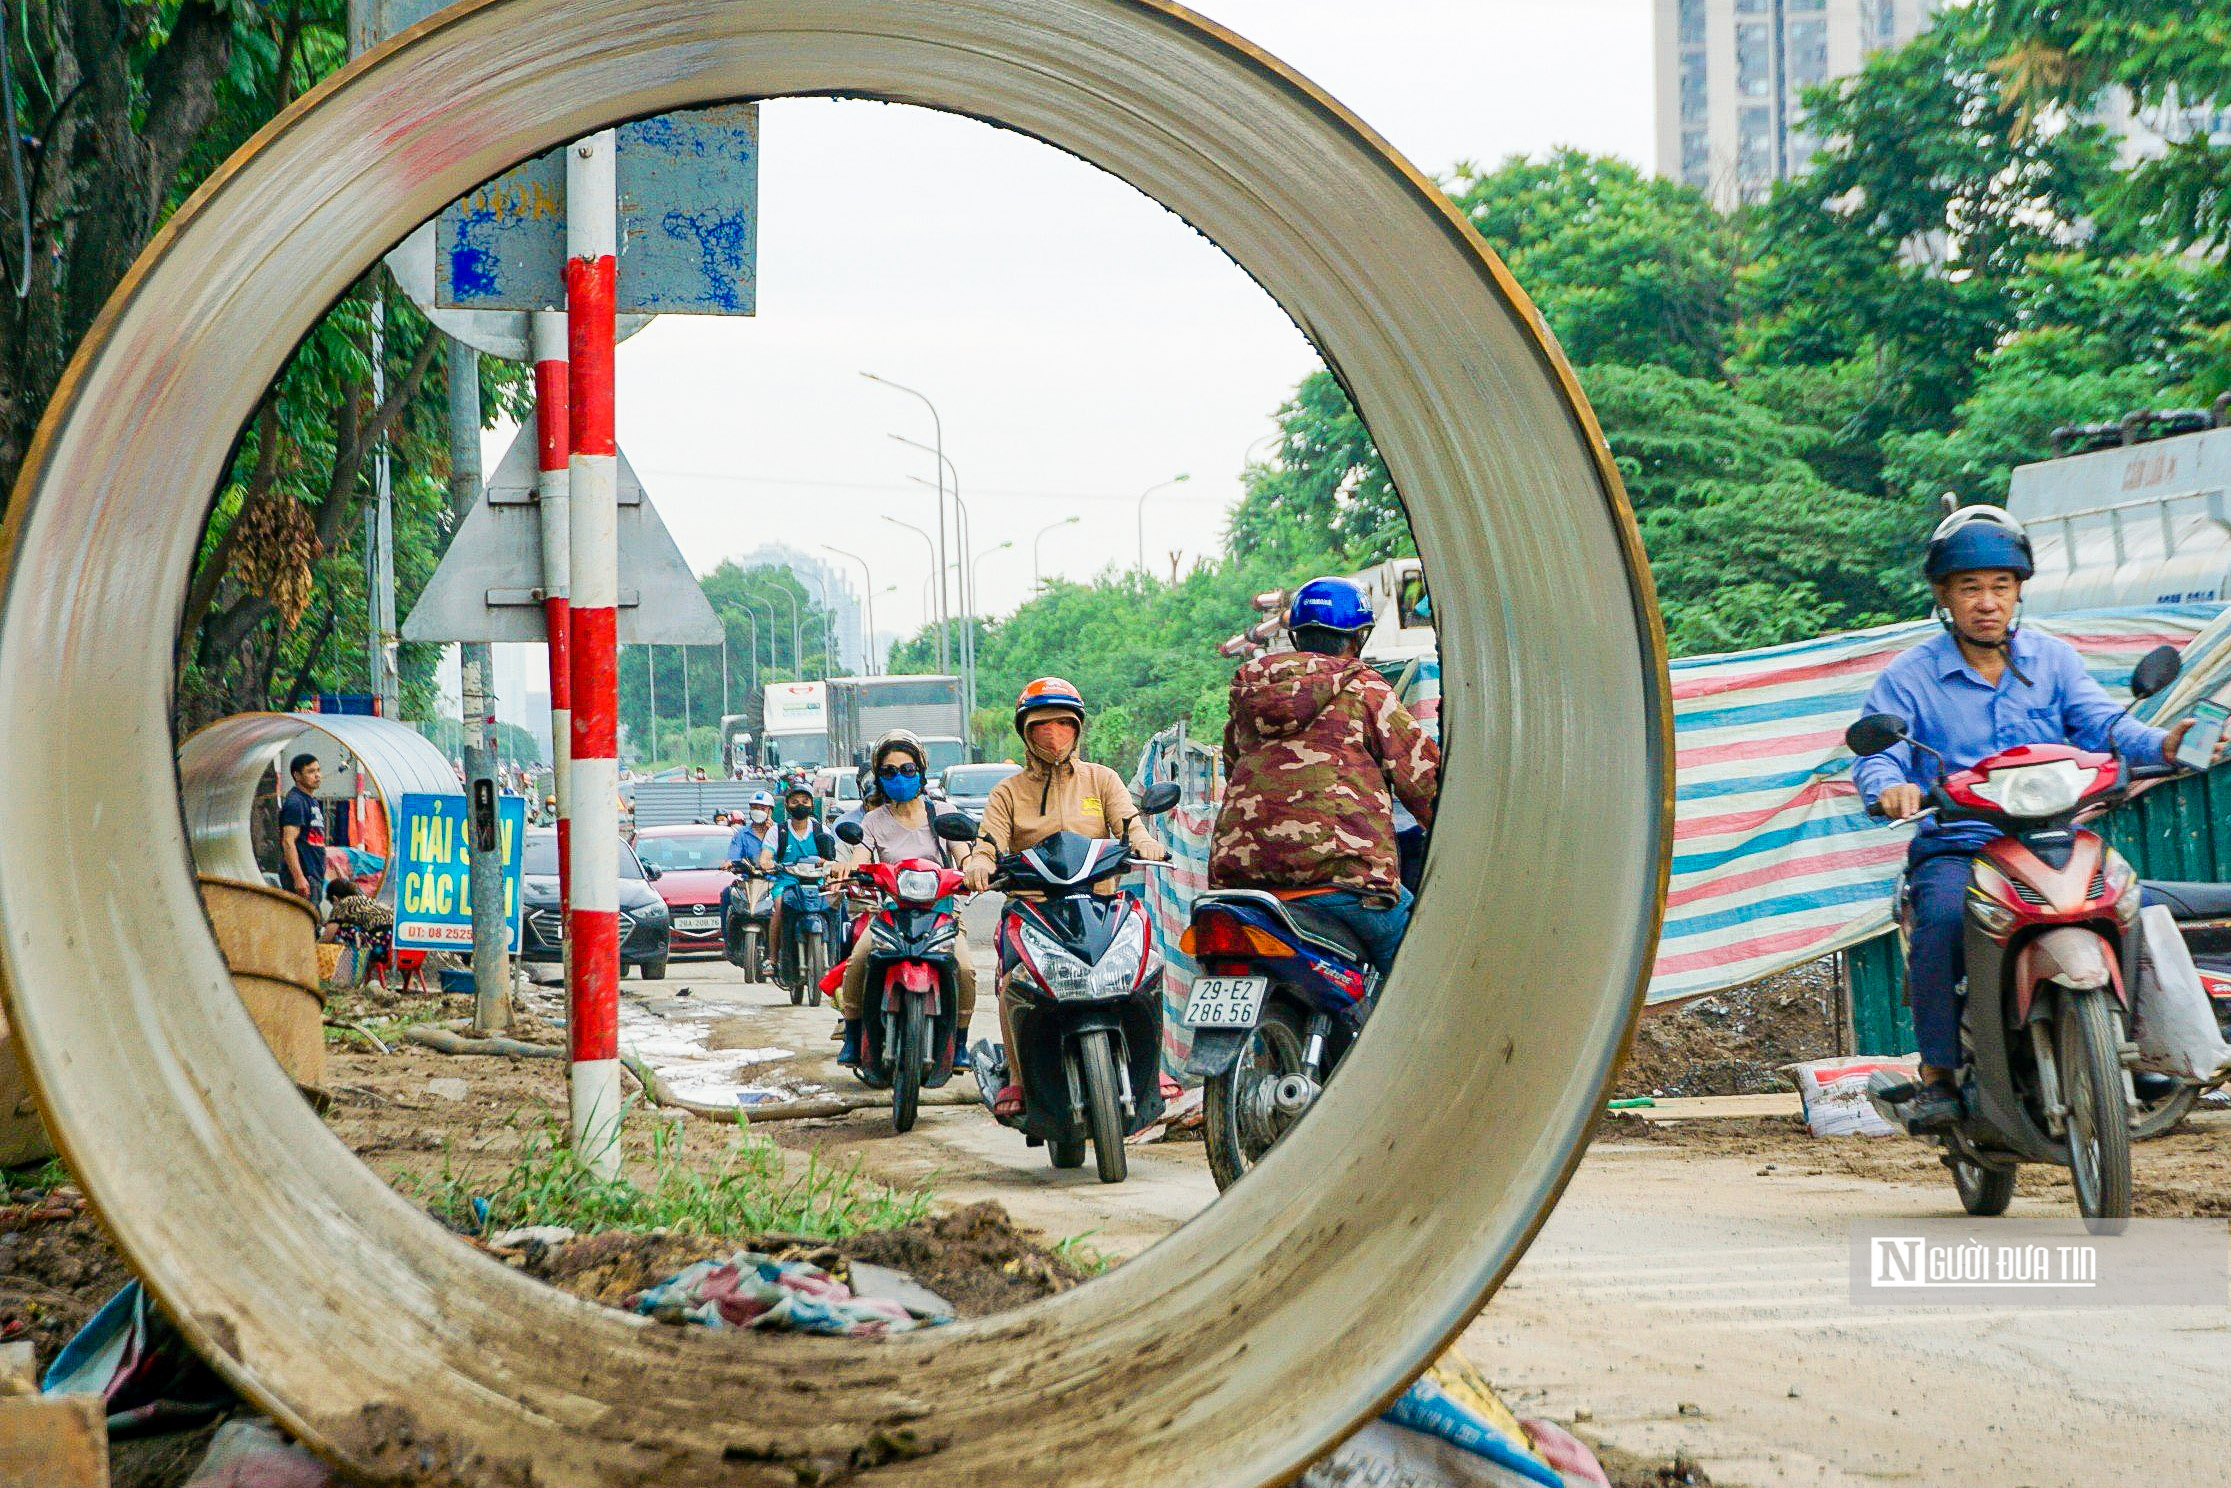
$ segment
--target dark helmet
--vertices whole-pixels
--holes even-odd
[[[1086,721],[1085,705],[1075,685],[1060,677],[1046,676],[1032,681],[1023,688],[1017,700],[1014,716],[1014,725],[1018,735],[1024,735],[1029,720],[1033,715],[1049,712],[1062,712],[1073,716],[1081,733]]]
[[[1320,577],[1305,584],[1296,591],[1289,608],[1288,623],[1290,629],[1314,628],[1350,634],[1371,629],[1376,621],[1371,603],[1362,588],[1351,580],[1339,577]]]
[[[1939,523],[1928,544],[1924,572],[1930,582],[1938,582],[1962,572],[2001,570],[2012,572],[2019,580],[2027,581],[2035,572],[2032,544],[2020,523],[1999,507],[1975,504],[1955,510]]]

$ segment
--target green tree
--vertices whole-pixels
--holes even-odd
[[[1569,356],[1576,362],[1657,363],[1694,376],[1718,371],[1733,324],[1733,296],[1738,234],[1699,192],[1676,183],[1646,176],[1624,161],[1566,149],[1539,160],[1513,156],[1491,172],[1461,164],[1444,187],[1539,307]]]

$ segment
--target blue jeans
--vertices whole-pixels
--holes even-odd
[[[1365,896],[1350,890],[1314,895],[1300,902],[1310,909],[1322,912],[1339,921],[1354,933],[1363,944],[1370,962],[1382,977],[1386,975],[1407,931],[1416,896],[1405,886],[1392,906],[1380,908],[1366,904]]]
[[[1960,1009],[1959,984],[1964,972],[1964,899],[1971,877],[1975,845],[1933,842],[1923,837],[1910,852],[1907,877],[1910,912],[1908,994],[1921,1060],[1949,1072],[1961,1064],[1959,1029]]]

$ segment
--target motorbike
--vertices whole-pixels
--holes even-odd
[[[1376,999],[1379,981],[1354,933],[1333,917],[1258,889],[1208,891],[1197,899],[1180,947],[1200,966],[1179,1021],[1194,1031],[1187,1073],[1204,1078],[1205,1133],[1211,1170],[1220,1191],[1232,1186],[1306,1113],[1359,1033]]]
[[[2006,1211],[2023,1161],[2067,1166],[2088,1229],[2119,1233],[2131,1215],[2131,1140],[2141,1105],[2125,1057],[2138,956],[2139,879],[2127,861],[2077,819],[2123,800],[2133,780],[2174,771],[2130,770],[2118,756],[2057,744],[2020,744],[1954,773],[1894,715],[1874,713],[1851,724],[1845,740],[1856,755],[1876,754],[1902,741],[1937,759],[1939,774],[1923,812],[1945,822],[1985,822],[2003,833],[1978,850],[1965,900],[1962,1115],[1951,1124],[1918,1130],[1908,1118],[1918,1085],[1882,1072],[1870,1081],[1869,1100],[1891,1124],[1939,1145],[1967,1213],[1986,1217]],[[2146,698],[2166,687],[2179,670],[2175,649],[2162,646],[2142,660],[2131,681],[2134,698]]]
[[[774,948],[774,980],[788,992],[793,1005],[820,1006],[822,999],[821,983],[830,968],[835,919],[825,886],[830,866],[824,862],[785,864],[777,873],[795,880],[781,889],[782,944]]]
[[[1053,1167],[1081,1168],[1089,1142],[1101,1183],[1122,1182],[1128,1169],[1124,1138],[1157,1120],[1164,1106],[1160,1082],[1163,965],[1144,906],[1128,893],[1098,895],[1093,887],[1136,866],[1126,842],[1062,832],[1028,849],[999,856],[991,885],[1011,896],[998,931],[1004,984],[1017,995],[1011,1018],[1016,1047],[1001,1053],[982,1043],[974,1050],[977,1075],[989,1103],[1011,1067],[1019,1068],[1026,1101],[1020,1116],[999,1119],[1048,1147]],[[1146,788],[1137,805],[1144,816],[1166,812],[1178,802],[1178,786],[1165,782]]]
[[[747,978],[755,983],[771,979],[767,934],[772,906],[770,876],[752,864],[735,866],[736,892],[732,897],[723,933],[727,960],[745,971]]]
[[[961,889],[962,875],[940,863],[918,858],[896,863],[862,863],[854,872],[874,889],[875,902],[860,933],[872,938],[865,967],[870,1000],[863,1008],[859,1078],[870,1087],[891,1089],[894,1130],[903,1134],[915,1125],[921,1089],[942,1087],[951,1077],[960,1040],[958,965],[953,950],[961,928],[958,910],[948,902]],[[967,817],[949,814],[936,818],[932,828],[942,841],[973,841],[977,832]],[[863,837],[860,825],[846,821],[836,828],[837,837],[856,846]]]

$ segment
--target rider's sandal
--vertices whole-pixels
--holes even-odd
[[[1023,1110],[1023,1093],[1019,1085],[1010,1084],[1002,1088],[995,1097],[992,1109],[994,1116],[1002,1119],[1020,1116]]]

